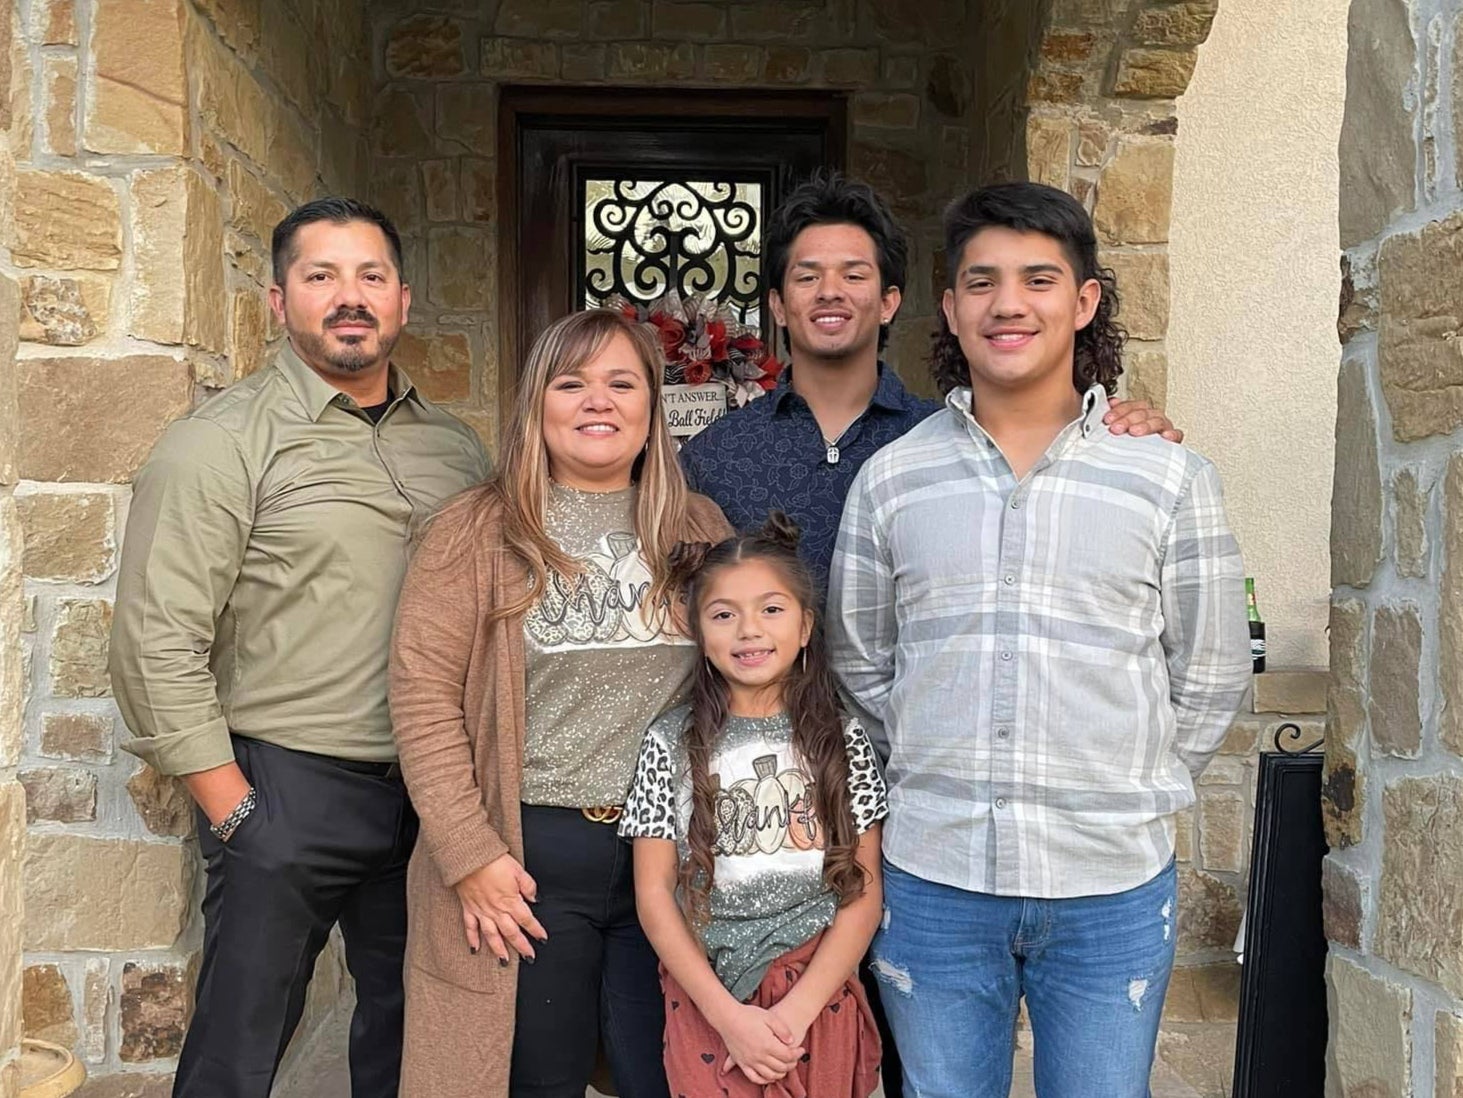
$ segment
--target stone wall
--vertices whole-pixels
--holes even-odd
[[[256,368],[279,337],[265,309],[269,230],[290,205],[328,190],[357,191],[365,185],[368,89],[364,16],[356,0],[26,0],[18,5],[14,41],[3,53],[12,74],[14,167],[0,187],[0,288],[19,292],[0,302],[0,317],[18,320],[20,347],[12,383],[6,347],[0,348],[0,444],[0,484],[20,483],[0,492],[0,694],[8,707],[21,658],[29,694],[22,721],[0,714],[0,812],[20,803],[3,779],[16,764],[26,795],[24,1031],[74,1048],[93,1076],[86,1095],[165,1094],[187,1020],[200,935],[196,903],[200,882],[187,793],[117,748],[126,737],[111,698],[105,663],[116,567],[129,499],[127,483],[166,423],[222,385]],[[23,601],[15,581],[18,528],[24,532]],[[0,879],[5,878],[9,836],[0,846]],[[6,1048],[6,1015],[0,1007],[0,1049]],[[9,923],[0,910],[0,957]],[[4,888],[4,904],[19,898],[20,889]]]
[[[406,236],[415,295],[405,361],[415,377],[490,440],[495,436],[499,395],[498,334],[507,303],[496,293],[497,88],[502,84],[745,89],[826,89],[850,97],[849,170],[885,192],[915,237],[904,304],[893,332],[890,360],[913,386],[930,392],[926,351],[945,277],[935,248],[942,205],[968,184],[971,131],[976,117],[966,45],[975,29],[961,0],[742,0],[502,0],[486,3],[378,0],[371,5],[378,84],[372,128],[373,197],[398,221]]]
[[[18,477],[16,447],[18,420],[15,386],[15,358],[18,336],[18,291],[13,279],[0,274],[0,1098],[15,1098],[18,1093],[18,1051],[22,1028],[21,1008],[23,911],[21,879],[25,829],[24,791],[18,780],[25,692],[20,637],[25,611],[21,565],[22,535],[13,493]],[[11,134],[13,119],[5,76],[16,16],[13,0],[0,1],[0,215],[13,173]]]
[[[1115,270],[1124,293],[1120,320],[1131,336],[1126,359],[1126,391],[1164,407],[1167,393],[1166,337],[1169,317],[1168,248],[1177,121],[1174,101],[1189,86],[1199,45],[1207,38],[1219,0],[1093,2],[1089,0],[1051,0],[1049,19],[1041,34],[1026,86],[1025,149],[1029,178],[1071,191],[1094,214],[1105,263]]]
[[[1395,1098],[1463,1094],[1463,910],[1457,870],[1463,862],[1463,451],[1463,378],[1455,339],[1463,314],[1463,98],[1463,4],[1456,0],[1354,0],[1350,10],[1347,102],[1341,141],[1342,340],[1332,521],[1331,692],[1329,719],[1325,817],[1332,850],[1325,867],[1331,1022],[1328,1093],[1339,1098]]]

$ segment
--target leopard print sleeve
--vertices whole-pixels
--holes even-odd
[[[861,834],[888,815],[888,806],[886,785],[867,734],[859,721],[852,719],[844,726],[849,768],[848,781],[851,807],[857,831]]]
[[[679,771],[667,733],[680,726],[675,721],[678,710],[674,710],[653,723],[644,738],[619,827],[620,836],[626,838],[656,838],[674,841],[678,839],[676,783]]]

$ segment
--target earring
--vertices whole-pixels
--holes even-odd
[[[802,673],[806,674],[807,668],[807,648],[805,645],[801,650],[801,667]]]

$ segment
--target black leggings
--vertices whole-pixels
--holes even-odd
[[[617,836],[616,826],[591,822],[577,809],[523,805],[522,820],[526,870],[536,881],[538,901],[532,908],[548,935],[546,943],[535,943],[536,963],[519,967],[511,1080],[511,1098],[582,1098],[594,1067],[597,1042],[602,1039],[620,1098],[669,1098],[663,1064],[664,1009],[656,955],[641,929],[636,914],[630,844]]]

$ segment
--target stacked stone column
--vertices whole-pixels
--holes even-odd
[[[23,1000],[24,1033],[73,1048],[92,1075],[85,1094],[145,1098],[166,1093],[189,1014],[200,933],[196,913],[199,878],[190,802],[180,784],[150,771],[117,747],[127,736],[111,698],[106,663],[116,573],[133,475],[166,424],[223,385],[257,368],[280,338],[265,307],[270,229],[289,206],[327,190],[359,191],[365,179],[366,48],[364,11],[356,0],[145,0],[22,0],[4,8],[8,152],[0,162],[0,834],[0,965],[24,952],[24,979],[0,967],[0,1061],[12,1045],[10,999]],[[324,980],[315,1013],[325,1015],[346,989],[340,978]],[[19,834],[25,835],[25,872],[18,872]]]
[[[1350,12],[1347,107],[1341,143],[1343,280],[1333,537],[1331,665],[1325,819],[1332,850],[1325,867],[1331,1031],[1328,1093],[1396,1098],[1463,1094],[1463,892],[1457,885],[1463,858],[1463,474],[1463,371],[1455,340],[1463,317],[1463,98],[1463,5],[1454,0],[1356,0]]]
[[[1067,190],[1085,203],[1097,225],[1104,264],[1114,268],[1123,291],[1121,321],[1129,334],[1124,383],[1127,394],[1163,407],[1167,393],[1167,362],[1164,349],[1169,307],[1168,239],[1177,123],[1173,101],[1186,90],[1194,69],[1197,50],[1209,33],[1219,0],[1154,3],[1146,0],[1094,3],[1089,0],[1054,0],[1047,24],[1037,27],[1024,55],[992,52],[991,62],[1002,71],[1020,67],[1009,79],[1015,108],[984,144],[981,176],[1022,176]],[[1000,19],[1019,25],[1029,4],[1006,0]]]
[[[23,911],[21,877],[25,837],[24,792],[16,776],[22,748],[22,723],[25,693],[20,637],[24,611],[21,559],[23,551],[22,534],[13,495],[17,478],[16,445],[18,422],[15,388],[15,356],[17,344],[18,293],[13,279],[0,275],[0,1098],[13,1098],[18,1092],[18,1056],[22,1025],[21,1002]],[[0,100],[0,192],[12,165],[9,135],[11,120],[8,104]],[[0,53],[7,52],[12,13],[10,4],[0,4]]]
[[[25,837],[24,792],[16,776],[23,740],[22,726],[25,692],[20,636],[24,613],[22,569],[23,539],[13,496],[18,474],[16,448],[18,421],[15,381],[19,295],[14,280],[0,273],[0,1098],[15,1098],[19,1084],[19,1049],[22,1027],[22,979],[23,891],[21,880]],[[12,110],[0,80],[0,216],[5,216],[13,162],[11,147]],[[13,0],[0,3],[0,78],[7,74],[15,16]]]

